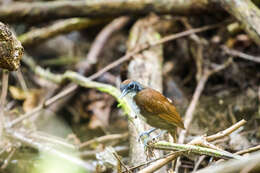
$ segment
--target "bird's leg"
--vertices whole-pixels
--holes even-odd
[[[150,134],[156,130],[156,128],[153,128],[147,131],[142,132],[139,136],[138,142],[139,141],[140,142],[142,140],[145,146],[146,146],[149,141],[149,138]]]
[[[143,131],[145,132],[140,133],[139,138],[139,142],[140,140],[141,139],[145,137],[149,137],[151,133],[155,131],[156,129],[157,128],[153,128],[147,131]]]

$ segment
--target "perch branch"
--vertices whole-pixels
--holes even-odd
[[[153,144],[150,144],[149,147],[156,149],[164,150],[177,151],[187,151],[188,153],[192,153],[202,155],[206,155],[215,157],[219,158],[228,159],[241,159],[242,157],[238,155],[230,153],[226,151],[222,151],[216,150],[209,148],[203,147],[187,144],[180,144],[172,143],[164,141],[160,141]]]

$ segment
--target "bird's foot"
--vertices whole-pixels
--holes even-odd
[[[152,138],[153,140],[154,141],[160,137],[160,136],[165,134],[167,131],[165,130],[161,130],[160,133]]]

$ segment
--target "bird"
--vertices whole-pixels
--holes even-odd
[[[135,80],[127,79],[120,84],[121,95],[120,98],[127,96],[127,100],[135,114],[138,116],[151,126],[154,127],[153,129],[148,131],[148,135],[156,129],[158,128],[163,130],[167,130],[171,135],[176,143],[177,139],[176,133],[177,127],[185,129],[184,124],[181,117],[176,108],[170,100],[162,94],[156,90],[145,86]]]

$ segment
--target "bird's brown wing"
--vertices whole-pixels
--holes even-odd
[[[156,114],[161,118],[165,120],[169,123],[175,124],[174,125],[184,129],[184,125],[182,120],[174,105],[173,104],[169,102],[170,101],[159,92],[155,90],[147,88],[138,93],[135,97],[135,101],[138,106],[143,108],[145,112],[152,114]]]

